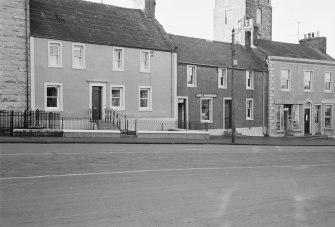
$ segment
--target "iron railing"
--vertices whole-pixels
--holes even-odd
[[[5,136],[13,136],[14,129],[61,129],[60,113],[47,112],[39,110],[20,111],[8,110],[0,110],[0,135]]]

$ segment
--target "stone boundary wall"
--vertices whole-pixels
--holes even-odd
[[[29,84],[30,77],[29,60],[27,68],[26,34],[26,30],[30,30],[29,25],[26,29],[26,18],[25,9],[26,0],[0,0],[0,109],[7,109],[22,110],[27,108],[27,89],[30,90],[28,86]],[[27,79],[27,71],[28,73],[28,82]]]

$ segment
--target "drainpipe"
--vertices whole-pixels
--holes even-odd
[[[29,18],[29,0],[25,0],[25,26],[26,50],[26,77],[27,81],[26,96],[26,109],[28,112],[29,108],[29,55]]]

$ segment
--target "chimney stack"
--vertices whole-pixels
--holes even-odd
[[[155,18],[155,12],[156,0],[134,0],[134,8],[143,10],[144,13],[149,17]]]
[[[319,35],[319,31],[317,31],[315,37],[315,33],[308,33],[308,37],[307,35],[304,35],[304,39],[303,39],[299,41],[301,45],[306,45],[319,50],[323,53],[326,53],[327,45],[327,38],[325,37],[320,37]]]

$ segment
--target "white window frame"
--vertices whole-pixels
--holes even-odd
[[[312,92],[313,88],[312,90],[313,86],[313,71],[304,71],[304,85],[303,83],[304,88],[304,92]],[[306,89],[305,87],[306,73],[310,73],[310,89]]]
[[[254,120],[254,100],[252,99],[246,99],[246,120]],[[251,110],[250,112],[251,116],[248,116],[248,104],[251,100]]]
[[[85,62],[86,58],[85,53],[85,45],[81,43],[72,43],[72,68],[75,69],[85,69]],[[75,60],[75,56],[74,49],[75,51],[75,46],[80,46],[82,49],[82,64],[81,66],[77,66],[73,63],[75,63],[74,58]]]
[[[200,119],[201,123],[213,123],[213,98],[200,98]],[[210,100],[209,113],[209,120],[202,120],[202,101],[204,100]]]
[[[111,86],[110,84],[110,107],[113,109],[117,110],[121,110],[121,111],[125,110],[125,86],[123,85],[116,85],[112,84]],[[112,99],[113,101],[112,92],[113,88],[119,88],[121,90],[120,95],[120,106],[118,107],[114,107],[113,104]]]
[[[324,77],[324,91],[328,93],[332,93],[333,91],[333,79],[334,81],[333,73],[331,72],[325,72]],[[330,85],[330,90],[326,90],[326,82],[327,84],[326,78],[326,74],[330,74],[330,83],[329,81]]]
[[[334,106],[331,104],[325,104],[323,113],[324,115],[324,122],[323,122],[325,130],[326,129],[332,129],[333,127],[333,112]],[[330,112],[330,126],[328,127],[326,127],[326,107],[329,106],[330,106],[331,111]]]
[[[193,65],[187,65],[187,78],[186,76],[187,82],[187,87],[196,87],[197,83],[197,66]],[[189,84],[188,82],[189,72],[189,68],[194,68],[194,75],[192,75],[193,77],[193,84]]]
[[[62,83],[53,83],[48,82],[44,83],[44,110],[47,111],[63,111],[63,87]],[[58,90],[57,107],[47,107],[47,88],[49,87],[57,87]]]
[[[280,74],[281,72],[280,79],[280,85],[281,91],[284,91],[289,92],[291,87],[291,70],[289,69],[281,69]],[[283,70],[288,71],[288,82],[287,80],[288,84],[288,88],[286,89],[287,88],[282,88],[282,84],[283,78],[282,72],[285,71]]]
[[[145,50],[141,50],[140,53],[140,72],[143,72],[150,73],[151,69],[151,51]],[[147,68],[144,68],[142,65],[142,57],[146,55],[143,54],[146,53],[148,54],[148,61],[147,65],[148,64]]]
[[[118,47],[113,47],[113,58],[112,56],[113,62],[112,60],[113,67],[113,71],[124,71],[124,57],[125,53],[124,48]],[[121,52],[121,60],[120,58],[121,63],[121,67],[119,68],[115,67],[115,63],[114,63],[116,59],[115,58],[115,52],[120,50]]]
[[[227,70],[228,72],[227,68],[218,68],[218,88],[227,89],[227,77],[228,75]],[[223,78],[223,84],[221,84],[221,78]]]
[[[139,86],[138,95],[138,105],[139,111],[152,111],[152,86]],[[148,107],[141,107],[141,90],[149,90],[148,95],[149,93],[148,102]]]
[[[246,70],[246,89],[249,90],[253,90],[254,88],[254,72],[250,70]],[[251,83],[249,84],[252,86],[248,86],[248,82],[249,78]]]
[[[48,67],[53,68],[61,68],[63,67],[62,58],[62,42],[58,41],[48,41]],[[51,46],[52,44],[56,44],[59,45],[59,64],[54,65],[52,64],[51,63]]]

